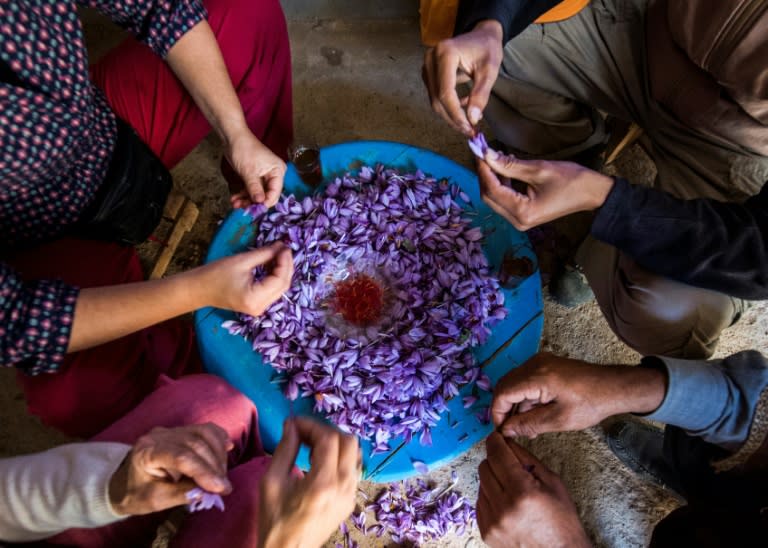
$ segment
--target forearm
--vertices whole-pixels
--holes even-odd
[[[604,382],[599,383],[603,386],[596,386],[596,390],[609,390],[611,394],[606,394],[602,400],[609,402],[608,416],[626,413],[649,413],[657,409],[663,402],[667,389],[667,375],[663,368],[649,368],[623,365],[610,367],[605,370]]]
[[[744,204],[724,203],[709,199],[681,200],[657,190],[629,184],[626,180],[618,179],[597,214],[592,226],[592,236],[614,246],[652,272],[692,285],[747,299],[768,299],[768,213],[764,205],[768,200],[768,190],[764,189]]]
[[[202,21],[183,36],[169,51],[166,61],[182,83],[213,128],[225,143],[229,143],[240,133],[248,130],[240,102],[234,89],[218,44],[210,26],[206,21]]]
[[[82,289],[77,301],[69,344],[67,351],[74,352],[102,344],[163,321],[197,309],[210,304],[205,294],[205,284],[199,280],[201,269],[196,269],[167,278],[121,285]]]
[[[69,528],[78,527],[92,528],[105,525],[122,519],[113,510],[109,502],[108,489],[110,479],[130,449],[128,445],[113,443],[92,443],[63,445],[42,453],[0,460],[0,540],[10,542],[30,541],[47,537]]]

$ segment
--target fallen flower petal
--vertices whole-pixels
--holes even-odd
[[[215,507],[222,511],[225,511],[225,506],[220,495],[208,492],[200,488],[194,488],[185,494],[185,496],[188,502],[188,510],[191,512],[195,512],[208,509]]]

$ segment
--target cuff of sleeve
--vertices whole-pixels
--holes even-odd
[[[165,58],[172,47],[188,32],[198,24],[207,19],[208,13],[200,0],[189,0],[181,2],[177,12],[173,14],[170,21],[168,22],[166,32],[162,39],[155,44],[151,44],[152,48],[161,58]]]
[[[511,39],[510,30],[506,22],[511,19],[513,15],[507,7],[502,4],[497,6],[481,6],[473,8],[466,18],[462,21],[457,21],[457,25],[454,34],[456,35],[465,33],[470,31],[480,22],[486,20],[493,20],[497,21],[501,24],[503,33],[502,45],[504,45]]]
[[[129,516],[116,513],[110,501],[109,488],[111,479],[131,449],[131,446],[120,443],[102,442],[90,442],[90,444],[99,443],[102,447],[102,456],[108,464],[103,469],[103,474],[94,485],[89,507],[89,520],[95,524],[106,524],[124,519]]]
[[[31,300],[27,303],[30,318],[24,334],[25,346],[29,349],[30,357],[19,363],[19,369],[31,375],[54,372],[61,367],[68,347],[79,289],[59,281],[43,281],[33,288]]]
[[[604,203],[597,211],[592,223],[591,230],[592,236],[601,241],[611,244],[613,235],[617,232],[615,227],[616,221],[620,219],[622,215],[622,206],[629,203],[627,196],[632,190],[632,186],[625,178],[614,177],[614,184]]]
[[[642,416],[647,419],[673,425],[686,430],[698,430],[708,427],[721,415],[721,411],[726,402],[721,400],[728,397],[728,388],[720,372],[699,361],[685,360],[654,356],[644,358],[641,362],[641,366],[650,367],[665,367],[667,374],[667,391],[661,405],[653,412]]]

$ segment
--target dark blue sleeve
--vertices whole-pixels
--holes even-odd
[[[470,31],[478,22],[488,19],[499,21],[504,31],[503,44],[508,42],[532,23],[540,16],[563,0],[461,0],[458,9],[454,34],[460,34]]]
[[[680,200],[658,190],[630,184],[625,179],[617,178],[613,188],[603,206],[598,211],[591,230],[594,237],[616,247],[650,271],[694,286],[714,290],[744,299],[768,299],[768,187],[764,186],[760,193],[742,204],[721,202],[711,199]]]

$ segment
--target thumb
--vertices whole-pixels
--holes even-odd
[[[539,182],[541,177],[542,162],[538,160],[525,160],[518,158],[512,154],[504,154],[495,150],[489,149],[486,154],[484,159],[491,169],[496,173],[505,177],[518,180],[533,185]]]
[[[279,199],[283,184],[284,175],[277,173],[270,173],[264,177],[265,181],[264,185],[265,193],[265,199],[264,203],[267,207],[271,207],[275,205]]]
[[[279,443],[274,452],[270,466],[270,470],[277,478],[287,477],[291,474],[300,446],[300,441],[296,426],[292,419],[287,419],[284,424],[283,435]]]
[[[260,176],[250,176],[245,182],[247,189],[253,203],[262,203],[266,201],[266,196]]]
[[[540,434],[559,431],[559,414],[556,403],[552,403],[536,407],[529,411],[508,417],[501,426],[501,430],[504,436],[509,437],[519,437],[534,438]]]
[[[474,83],[469,95],[467,106],[467,114],[469,122],[473,125],[477,125],[483,116],[483,112],[488,103],[496,77],[491,71],[486,68],[477,72],[474,79]]]
[[[152,494],[152,504],[157,510],[171,508],[189,503],[186,494],[191,490],[198,487],[198,484],[189,479],[185,478],[175,483],[159,482],[153,485]]]

